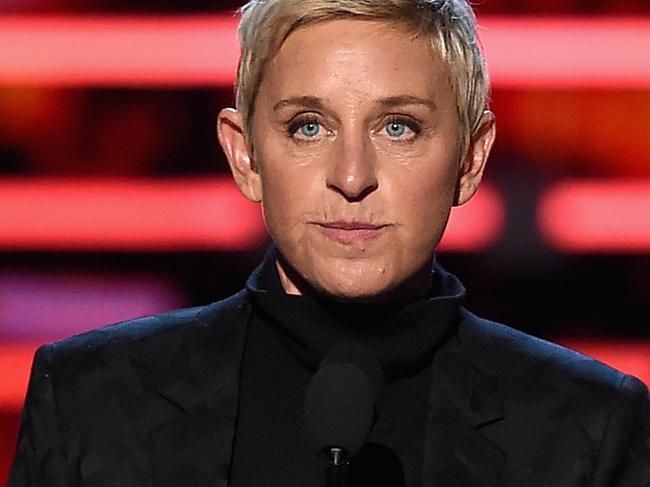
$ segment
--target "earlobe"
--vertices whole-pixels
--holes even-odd
[[[262,200],[262,192],[260,176],[253,164],[250,152],[244,135],[243,126],[239,113],[230,107],[222,110],[219,114],[217,122],[217,133],[218,139],[228,162],[235,181],[243,195],[253,202],[258,202]]]
[[[496,133],[495,117],[491,111],[485,110],[482,116],[480,127],[476,134],[472,137],[464,159],[461,164],[455,198],[454,206],[459,206],[469,201],[476,192],[482,179],[486,163],[494,141]]]

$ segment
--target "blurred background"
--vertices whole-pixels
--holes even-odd
[[[233,104],[233,78],[238,52],[233,11],[244,2],[218,0],[0,0],[0,483],[5,481],[12,456],[32,355],[37,345],[109,323],[180,307],[209,303],[237,291],[268,245],[258,208],[244,200],[230,182],[227,164],[217,144],[214,127],[219,109]],[[438,259],[468,287],[467,306],[479,315],[572,346],[650,382],[650,71],[650,2],[643,0],[484,0],[476,6],[493,85],[492,106],[498,120],[498,136],[484,187],[470,204],[455,210]]]

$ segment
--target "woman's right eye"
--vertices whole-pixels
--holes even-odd
[[[320,132],[320,124],[314,121],[306,121],[300,125],[299,130],[302,135],[309,138],[314,137]]]
[[[314,139],[322,134],[322,126],[315,118],[309,117],[310,118],[300,117],[290,123],[287,128],[288,135],[292,138],[299,140],[307,140]]]

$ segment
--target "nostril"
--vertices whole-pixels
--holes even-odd
[[[350,201],[357,201],[363,199],[378,188],[378,181],[376,175],[374,164],[362,158],[349,158],[343,162],[333,165],[327,179],[327,186],[331,189],[339,193]]]
[[[328,188],[338,193],[350,202],[359,202],[378,189],[378,184],[375,180],[370,184],[357,184],[355,180],[346,181],[347,184],[340,185],[327,183]]]

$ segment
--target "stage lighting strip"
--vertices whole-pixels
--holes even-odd
[[[563,344],[596,358],[627,373],[632,374],[638,377],[650,386],[650,342],[639,342],[611,340],[597,340],[591,339],[587,341],[564,341]],[[0,368],[3,379],[0,385],[0,411],[17,411],[21,408],[27,386],[33,355],[38,345],[34,343],[0,343]]]
[[[538,227],[543,237],[549,246],[562,252],[573,253],[650,253],[650,181],[564,181],[550,187],[543,193],[538,206]]]
[[[0,17],[0,83],[24,85],[105,86],[201,86],[228,86],[232,84],[239,53],[234,15],[159,16],[75,16],[57,17],[6,15]],[[594,18],[516,17],[485,16],[480,19],[480,31],[493,84],[498,87],[581,87],[650,88],[650,18],[628,18],[606,17]]]
[[[76,16],[54,17],[13,15],[0,17],[0,83],[24,85],[105,86],[162,86],[231,85],[237,64],[239,49],[235,31],[236,25],[233,17],[219,16],[167,16],[155,17],[133,16]]]
[[[14,343],[0,342],[0,370],[2,370],[2,381],[0,384],[0,411],[14,411],[20,409],[22,405],[29,378],[33,355],[38,345],[31,343]]]
[[[7,250],[124,251],[226,250],[230,251],[249,250],[261,244],[266,237],[259,206],[245,199],[229,178],[214,178],[159,180],[53,179],[30,179],[9,178],[0,180],[0,249]]]
[[[259,206],[246,200],[229,178],[174,180],[73,180],[0,178],[0,250],[132,251],[250,250],[264,243],[266,235]],[[451,222],[442,245],[442,250],[475,252],[488,248],[498,240],[504,221],[504,206],[500,195],[487,184],[470,203],[452,211]]]

